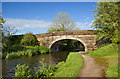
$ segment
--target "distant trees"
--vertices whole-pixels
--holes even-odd
[[[67,13],[65,13],[59,12],[57,17],[55,18],[54,19],[51,25],[50,24],[50,29],[48,29],[48,32],[52,32],[61,31],[66,31],[75,30],[76,29],[75,24],[75,23],[70,17]]]
[[[120,13],[119,15],[120,8],[120,2],[99,2],[97,3],[98,5],[94,11],[92,12],[97,12],[94,16],[95,19],[92,26],[96,31],[96,32],[98,39],[102,39],[101,38],[105,40],[107,39],[108,40],[112,42],[112,44],[116,44],[119,43],[119,38],[118,40],[119,35],[118,37],[120,26]]]

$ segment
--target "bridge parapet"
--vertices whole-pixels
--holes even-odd
[[[55,32],[49,33],[37,34],[34,36],[39,37],[45,37],[56,36],[69,35],[94,35],[94,30],[75,30],[71,31],[65,31]]]

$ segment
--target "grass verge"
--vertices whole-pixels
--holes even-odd
[[[107,63],[108,64],[108,68],[105,70],[106,76],[107,77],[118,77],[118,46],[114,46],[113,48],[112,44],[107,44],[109,45],[106,45],[98,49],[87,54],[85,55],[89,55],[92,56],[97,57],[97,60],[101,61],[101,58],[104,58],[106,60],[104,62],[102,61],[104,63]]]
[[[78,73],[79,73],[81,68],[82,68],[83,64],[83,59],[81,55],[77,53],[73,52],[71,52],[68,56],[66,62],[61,62],[57,65],[55,66],[58,68],[54,75],[54,77],[77,77]]]

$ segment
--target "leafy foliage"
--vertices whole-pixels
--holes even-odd
[[[33,49],[35,51],[33,52],[38,52],[42,54],[48,53],[52,51],[49,49],[50,48],[39,46],[34,46],[36,47],[30,46],[24,46],[28,49]]]
[[[15,52],[23,50],[24,48],[20,43],[20,42],[23,37],[23,35],[15,35],[11,36],[6,36],[2,38],[3,42],[3,52],[10,52],[14,51]]]
[[[0,58],[2,58],[2,52],[1,51],[3,47],[2,43],[1,39],[2,41],[3,29],[3,24],[5,21],[2,16],[1,17],[2,12],[0,12]]]
[[[50,52],[50,49],[46,47],[34,46],[36,47],[31,46],[27,46],[25,50],[21,51],[13,52],[5,52],[3,55],[3,57],[7,59],[14,58],[18,58],[22,56],[31,56],[41,54],[45,54]]]
[[[17,69],[15,71],[15,77],[19,77],[28,78],[33,78],[37,79],[35,78],[46,79],[48,77],[54,76],[53,75],[56,69],[56,67],[51,65],[45,65],[47,64],[42,62],[44,61],[40,61],[40,62],[42,65],[40,68],[39,72],[37,72],[33,74],[33,72],[34,72],[36,71],[32,71],[31,68],[30,69],[28,65],[27,67],[24,63],[24,65],[19,65],[21,64],[17,65]]]
[[[3,28],[2,23],[6,22],[5,21],[2,16],[1,17],[2,12],[0,12],[0,29]]]
[[[32,70],[27,66],[25,64],[23,65],[18,64],[17,67],[17,69],[15,71],[15,77],[22,78],[29,78],[33,77]]]
[[[50,25],[50,29],[47,31],[50,32],[62,31],[66,31],[75,30],[76,29],[74,21],[71,19],[67,13],[63,13],[59,12],[57,18],[54,19],[52,24]]]
[[[98,5],[94,11],[92,11],[97,13],[94,15],[95,20],[93,21],[93,25],[92,27],[97,30],[96,31],[95,33],[97,34],[98,40],[101,40],[99,39],[104,38],[106,41],[106,39],[112,41],[112,44],[115,44],[119,42],[118,36],[119,32],[119,25],[120,21],[119,12],[120,2],[99,2],[97,3]]]
[[[47,64],[42,62],[44,61],[40,61],[40,63],[43,65],[39,68],[41,69],[39,71],[41,72],[36,72],[36,76],[37,78],[41,78],[46,79],[48,77],[52,77],[53,76],[56,69],[56,67],[51,65],[45,65]]]
[[[30,46],[34,46],[38,45],[38,42],[35,36],[31,33],[28,33],[24,35],[22,40],[21,41],[22,46],[23,45]]]

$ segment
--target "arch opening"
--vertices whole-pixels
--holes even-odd
[[[86,47],[84,43],[84,42],[79,39],[73,38],[75,39],[71,38],[73,39],[64,39],[60,38],[62,39],[58,39],[54,41],[53,41],[49,48],[50,48],[52,52],[65,51],[75,51],[76,52],[81,51],[85,52],[86,51]]]

